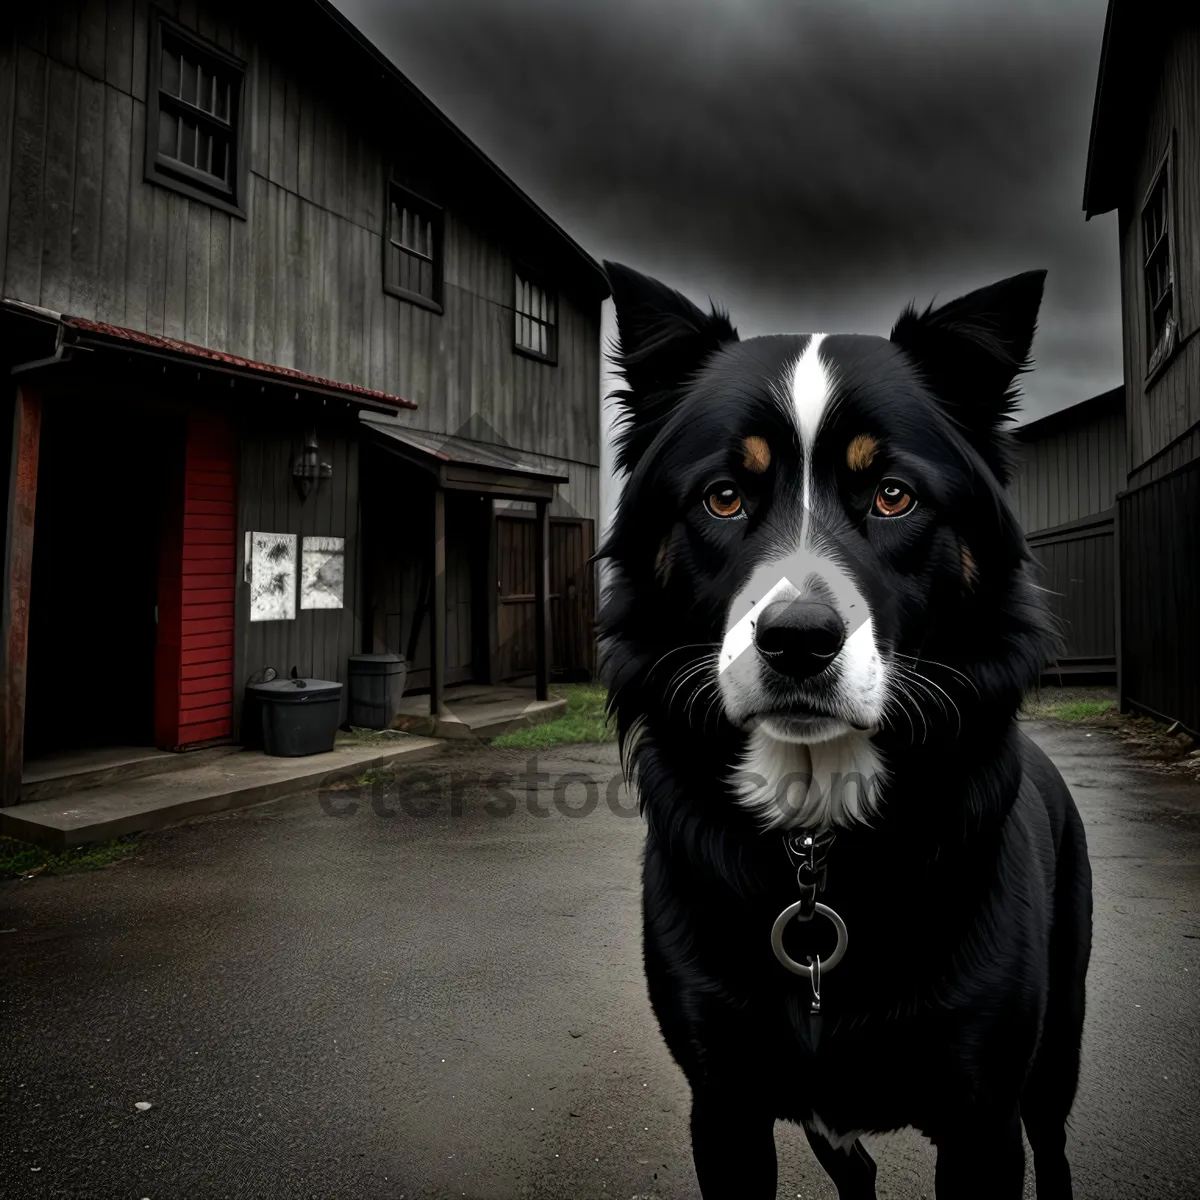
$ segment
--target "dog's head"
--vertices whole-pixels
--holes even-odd
[[[642,663],[634,704],[649,705],[646,672],[677,648],[704,648],[684,695],[709,685],[712,694],[688,708],[689,723],[714,712],[748,739],[758,764],[773,760],[862,765],[867,744],[960,736],[971,713],[1010,718],[1052,647],[1042,606],[1026,577],[1027,547],[1003,493],[1010,469],[1007,425],[1015,404],[1014,380],[1028,365],[1045,273],[1022,274],[925,312],[905,310],[888,338],[856,335],[769,336],[741,341],[724,314],[703,312],[675,291],[626,268],[607,263],[618,318],[617,362],[626,379],[616,461],[629,474],[604,553],[616,565],[617,583],[606,600],[600,629],[613,683],[629,684],[632,661]]]

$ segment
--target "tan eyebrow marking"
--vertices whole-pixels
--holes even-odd
[[[856,471],[864,470],[871,465],[879,449],[879,444],[873,436],[866,434],[859,434],[851,441],[847,449],[847,463],[850,469]]]
[[[744,453],[743,464],[745,469],[756,474],[764,474],[769,467],[771,460],[771,453],[769,445],[762,436],[753,435],[746,438],[743,445]]]
[[[973,588],[979,580],[978,569],[972,553],[965,542],[960,542],[960,552],[963,578],[967,588]]]
[[[654,568],[655,574],[661,584],[665,586],[668,581],[672,564],[668,545],[669,535],[662,540],[655,557]]]

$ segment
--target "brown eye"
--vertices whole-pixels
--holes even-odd
[[[873,505],[875,515],[886,517],[894,517],[902,515],[914,507],[915,501],[905,485],[895,479],[885,479],[879,486],[875,494]]]
[[[737,517],[742,511],[742,500],[737,486],[732,481],[722,480],[709,487],[704,505],[712,516],[723,519]]]

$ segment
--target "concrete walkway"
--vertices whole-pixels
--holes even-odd
[[[117,748],[72,752],[26,766],[22,804],[0,809],[0,835],[62,848],[162,828],[188,817],[251,805],[358,776],[436,750],[445,740],[484,739],[554,719],[567,709],[565,698],[538,701],[532,688],[467,684],[447,689],[443,711],[431,718],[428,695],[405,696],[393,729],[365,742],[350,734],[340,734],[333,753],[295,758],[271,758],[261,752],[226,746],[183,753],[162,752],[149,748]]]
[[[443,698],[443,712],[431,717],[428,693],[402,697],[398,716],[393,723],[393,728],[427,736],[460,739],[496,736],[555,719],[567,709],[567,700],[560,698],[537,700],[533,689],[493,685],[466,684],[447,688]]]
[[[62,848],[164,827],[190,817],[246,806],[363,775],[369,770],[395,766],[398,761],[438,750],[443,744],[431,738],[398,735],[376,741],[340,740],[332,752],[296,758],[271,757],[259,751],[229,748],[168,756],[165,766],[152,754],[97,772],[90,786],[67,790],[59,785],[54,796],[0,809],[0,835]]]
[[[396,785],[317,791],[167,829],[146,839],[132,859],[99,873],[0,884],[0,1016],[5,1032],[0,1170],[5,1196],[366,1200],[696,1200],[688,1140],[688,1092],[658,1033],[646,996],[641,962],[639,860],[644,828],[621,788],[614,746],[570,746],[539,754],[464,744],[407,770]],[[1200,791],[1132,765],[1110,734],[1048,724],[1029,727],[1063,769],[1084,814],[1095,876],[1096,926],[1082,1082],[1069,1137],[1078,1200],[1163,1200],[1197,1196],[1200,1158]],[[933,1197],[933,1151],[918,1135],[868,1138],[879,1167],[880,1200]],[[795,1127],[779,1125],[780,1200],[834,1200],[835,1193]]]

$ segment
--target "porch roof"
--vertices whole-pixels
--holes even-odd
[[[417,407],[414,401],[352,383],[324,378],[293,368],[255,360],[178,339],[53,311],[6,298],[0,304],[2,310],[15,316],[37,320],[57,332],[55,353],[46,362],[70,357],[73,348],[114,349],[135,352],[259,380],[265,384],[289,386],[306,393],[333,396],[369,409],[386,412]]]
[[[569,477],[558,470],[535,463],[520,451],[506,446],[475,441],[464,437],[418,430],[386,416],[365,412],[360,414],[360,420],[376,444],[433,474],[439,486],[451,490],[462,490],[529,499],[552,499],[556,484],[567,482]]]

